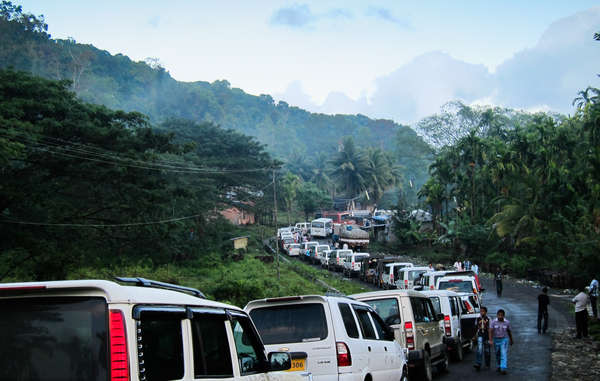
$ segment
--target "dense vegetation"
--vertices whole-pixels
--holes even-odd
[[[377,147],[394,154],[395,162],[402,166],[404,183],[399,183],[415,201],[416,189],[409,184],[423,184],[426,179],[431,150],[411,129],[388,120],[374,120],[362,115],[328,115],[311,113],[283,102],[276,102],[268,95],[254,96],[232,86],[226,81],[184,83],[176,81],[153,58],[143,62],[134,62],[124,55],[112,55],[91,45],[80,44],[72,40],[51,39],[43,17],[24,13],[21,8],[3,0],[0,6],[0,68],[10,67],[51,79],[71,81],[71,89],[84,101],[117,109],[140,112],[148,116],[153,123],[159,123],[168,118],[188,119],[198,122],[211,122],[225,128],[233,129],[254,137],[267,146],[268,151],[288,163],[288,168],[298,175],[293,169],[299,166],[310,172],[320,167],[319,157],[331,158],[344,136],[353,136],[360,148]]]
[[[464,257],[489,265],[502,267],[519,275],[538,275],[546,269],[567,273],[576,278],[584,279],[600,271],[600,265],[597,260],[600,244],[600,95],[599,89],[587,88],[573,103],[578,107],[575,115],[569,118],[542,114],[532,115],[501,109],[469,107],[459,103],[452,104],[444,113],[421,121],[421,129],[440,149],[430,169],[431,177],[420,192],[434,215],[434,232],[427,237],[439,245],[453,247]],[[408,240],[415,238],[410,226],[403,224],[401,235]],[[417,240],[427,238],[416,235]]]

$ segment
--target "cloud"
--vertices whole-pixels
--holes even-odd
[[[353,18],[352,12],[348,10],[340,8],[335,8],[320,14],[314,14],[307,4],[294,4],[294,5],[276,10],[271,17],[270,22],[272,25],[283,26],[294,28],[303,28],[321,19],[348,19]]]
[[[294,5],[276,10],[271,17],[270,21],[272,25],[279,25],[288,26],[294,28],[301,28],[315,21],[316,17],[311,11],[308,5],[304,4],[294,4]]]
[[[408,20],[403,19],[395,16],[393,14],[389,9],[381,7],[369,7],[367,14],[376,17],[380,19],[397,25],[403,28],[410,29],[412,27]]]
[[[148,24],[154,28],[158,28],[159,25],[161,20],[160,21],[160,16],[156,15],[155,15],[148,20]]]

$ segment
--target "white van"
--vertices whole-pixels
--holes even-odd
[[[394,334],[368,304],[344,297],[307,295],[258,300],[249,302],[244,309],[252,318],[264,343],[269,350],[286,350],[292,355],[292,371],[306,371],[311,373],[314,381],[359,381],[370,380],[393,381],[407,381],[406,357],[403,348],[394,339]]]
[[[322,258],[324,252],[330,250],[330,249],[329,245],[318,245],[320,246],[316,246],[314,252],[314,256],[311,257],[313,265],[314,264],[321,263],[321,256]]]
[[[448,366],[448,359],[444,337],[444,330],[441,324],[444,318],[441,314],[436,315],[432,302],[427,296],[419,292],[410,290],[389,290],[385,291],[367,292],[350,296],[353,298],[368,303],[379,314],[386,324],[395,330],[395,339],[408,350],[408,357],[409,375],[411,380],[422,380],[431,381],[433,376],[433,366],[439,371],[445,371]]]
[[[443,271],[430,271],[423,274],[421,279],[422,291],[429,290],[434,290],[438,288],[436,288],[437,280],[445,276],[451,271],[441,270]]]
[[[407,267],[413,267],[413,264],[408,262],[394,262],[385,264],[382,275],[382,285],[384,289],[392,289],[397,287],[395,282],[398,278],[398,274],[401,269]]]
[[[302,234],[306,234],[309,232],[311,223],[307,222],[301,222],[295,224],[296,231],[300,232]]]
[[[324,238],[329,236],[332,232],[333,228],[333,220],[329,218],[319,218],[311,222],[310,233],[311,237],[320,237]]]
[[[0,327],[2,331],[2,355],[0,359],[0,380],[123,381],[156,380],[191,380],[203,378],[237,381],[281,381],[303,381],[299,375],[286,372],[271,374],[265,372],[291,369],[291,354],[283,352],[267,354],[253,323],[245,312],[237,307],[205,299],[200,291],[188,288],[140,278],[117,278],[125,285],[103,280],[82,280],[0,284]]]
[[[293,243],[288,246],[287,249],[288,256],[299,256],[300,254],[301,249],[302,245],[298,243]]]
[[[349,249],[338,249],[330,254],[329,259],[328,266],[328,270],[332,270],[340,273],[343,269],[343,264],[347,256],[352,255],[353,251]]]
[[[361,264],[363,259],[371,256],[367,253],[360,253],[354,252],[348,255],[344,258],[343,267],[343,272],[344,276],[350,277],[357,276],[361,269]]]
[[[398,289],[410,290],[414,289],[414,287],[419,285],[421,281],[422,275],[430,271],[430,267],[406,267],[399,270],[397,278],[395,280],[395,284]]]
[[[459,294],[451,291],[439,290],[422,291],[431,299],[436,314],[444,314],[444,319],[443,324],[445,335],[445,342],[450,353],[456,361],[462,361],[465,349],[471,349],[472,340],[462,335],[461,322],[463,308],[462,304],[462,300]]]

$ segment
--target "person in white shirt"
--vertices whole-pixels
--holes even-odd
[[[588,317],[587,306],[590,301],[589,296],[585,292],[585,288],[580,286],[579,293],[571,301],[575,304],[575,308],[576,328],[577,334],[576,339],[580,339],[582,336],[587,339],[588,335]]]
[[[599,291],[599,283],[597,279],[593,278],[589,287],[590,300],[592,307],[592,311],[594,318],[598,318],[597,304],[597,300]]]
[[[478,275],[478,269],[479,271],[478,265],[477,265],[473,263],[471,269],[474,273]]]

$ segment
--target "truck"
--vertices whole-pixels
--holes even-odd
[[[342,248],[345,243],[349,248],[355,251],[359,251],[364,250],[368,247],[369,241],[369,234],[367,231],[363,230],[357,225],[352,225],[334,224],[334,235],[337,235],[339,243]]]

